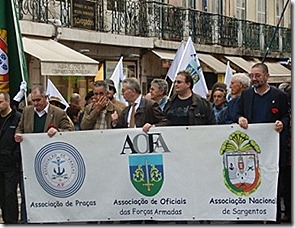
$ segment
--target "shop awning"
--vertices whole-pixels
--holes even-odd
[[[66,46],[51,39],[35,38],[23,37],[24,51],[40,60],[41,71],[41,75],[48,76],[95,76],[98,71],[98,66],[99,62],[88,57]]]
[[[268,67],[269,71],[269,76],[270,74],[268,81],[270,83],[278,83],[287,82],[287,81],[291,82],[291,71],[285,67],[283,66],[278,62],[269,62],[265,61],[265,63]]]
[[[197,54],[200,61],[201,61],[209,67],[214,73],[218,74],[219,73],[223,73],[223,75],[226,71],[226,67],[228,67],[222,62],[216,58],[209,54],[204,54],[200,53],[198,54]],[[235,72],[234,69],[233,72]]]
[[[291,71],[285,67],[283,66],[278,62],[271,62],[266,60],[265,63],[268,67],[270,76],[268,80],[269,83],[280,83],[288,81],[291,81]],[[262,62],[258,59],[254,58],[253,61],[248,61],[240,57],[234,56],[225,56],[225,57],[236,65],[243,69],[246,72],[250,72],[252,67],[255,63]]]
[[[226,65],[222,62],[216,58],[209,54],[203,54],[199,53],[197,54],[200,61],[201,61],[210,68],[213,72],[217,74],[220,73],[225,73],[226,71]],[[167,60],[173,60],[175,56],[176,52],[176,51],[161,50],[157,49],[156,50],[152,50],[153,53],[157,55],[160,59]]]
[[[226,58],[234,64],[241,68],[242,69],[246,72],[247,72],[247,73],[251,71],[251,67],[256,63],[253,61],[248,61],[242,58],[243,57],[233,56],[225,56],[225,58]]]
[[[282,65],[279,61],[278,59],[278,62],[271,62],[266,59],[264,63],[268,66],[270,77],[291,77],[291,71],[287,68]],[[255,58],[254,60],[257,62],[261,62],[260,60]]]
[[[176,51],[159,50],[158,50],[153,50],[151,51],[161,59],[166,60],[173,60],[175,56],[176,52]]]

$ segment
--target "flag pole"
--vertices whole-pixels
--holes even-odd
[[[290,0],[287,0],[287,1],[282,12],[280,16],[280,18],[273,33],[270,41],[268,45],[264,56],[262,62],[263,64],[265,61],[265,60],[270,48],[276,33],[277,33],[279,26],[283,17],[285,11]]]
[[[14,0],[11,0],[11,4],[13,16],[13,21],[15,29],[19,30],[16,33],[16,37],[19,60],[21,60],[22,53],[23,49],[19,47],[23,46],[20,43],[21,40],[20,35],[20,27],[16,20],[18,20],[18,18],[16,14],[15,3],[14,5]],[[24,73],[23,68],[21,62],[22,61],[18,61],[21,72],[22,81],[25,81],[24,77]],[[25,102],[26,107],[28,104],[26,91],[24,94]]]

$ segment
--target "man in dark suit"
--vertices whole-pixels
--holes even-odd
[[[159,107],[158,103],[151,100],[146,99],[142,96],[139,81],[135,78],[125,78],[122,83],[122,93],[124,98],[128,103],[130,105],[125,108],[120,116],[115,112],[112,116],[112,123],[113,127],[119,128],[142,127],[144,132],[148,132],[152,126],[163,126],[168,125],[168,120],[164,114]],[[131,126],[132,108],[133,104],[135,107],[135,122],[134,126]]]
[[[286,148],[287,142],[286,133],[288,129],[289,120],[288,107],[288,98],[286,94],[276,88],[269,85],[267,81],[269,77],[268,68],[266,64],[262,63],[257,63],[252,66],[250,77],[252,84],[252,88],[245,90],[243,90],[240,98],[238,102],[238,117],[237,122],[242,128],[247,129],[249,123],[274,123],[274,130],[280,134],[280,146],[279,165],[280,169],[285,166],[286,162]],[[276,223],[280,223],[281,218],[280,203],[281,179],[282,179],[279,171],[277,206],[277,218]]]

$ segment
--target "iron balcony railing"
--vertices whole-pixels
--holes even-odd
[[[17,0],[17,6],[19,14],[21,20],[29,20],[41,23],[50,23],[50,19],[59,19],[63,27],[85,29],[108,33],[145,37],[155,37],[161,39],[175,41],[181,41],[190,35],[195,43],[209,45],[218,45],[226,47],[240,47],[246,49],[265,51],[275,31],[275,26],[243,20],[216,14],[209,13],[192,9],[177,7],[155,1],[137,0],[60,0],[53,1],[43,0]],[[291,53],[291,29],[280,26],[275,36],[269,50],[275,52],[283,53],[284,52]]]

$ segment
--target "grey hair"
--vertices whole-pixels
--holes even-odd
[[[139,82],[136,78],[132,77],[128,78],[127,78],[122,81],[122,83],[126,83],[127,84],[127,88],[132,89],[133,89],[139,94],[141,94],[141,90]]]
[[[232,80],[233,80],[237,81],[241,83],[245,89],[249,88],[251,83],[251,81],[248,75],[244,73],[235,73],[232,77],[231,81]]]
[[[39,91],[42,96],[46,97],[46,92],[43,86],[41,85],[35,85],[32,90],[31,93],[36,93],[34,92]]]
[[[163,79],[158,79],[156,78],[152,80],[151,85],[153,85],[157,86],[159,90],[162,90],[164,95],[166,95],[168,90],[168,85],[167,81]]]

